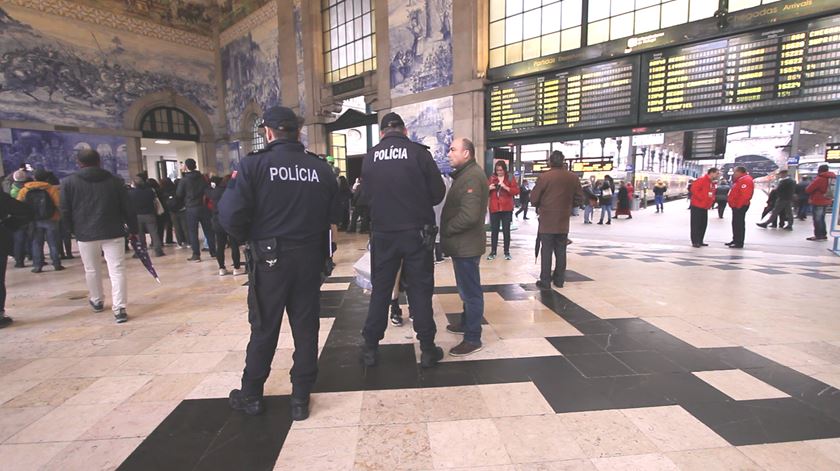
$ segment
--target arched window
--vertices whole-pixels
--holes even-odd
[[[252,123],[251,152],[260,150],[264,148],[266,144],[266,139],[264,134],[264,130],[259,126],[262,124],[262,120],[258,115],[253,115],[250,121]]]
[[[147,112],[142,119],[141,128],[144,137],[151,138],[161,138],[177,140],[198,141],[200,137],[199,129],[195,121],[185,112],[176,108],[166,107],[158,107]]]

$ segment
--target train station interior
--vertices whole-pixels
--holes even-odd
[[[349,202],[336,240],[335,268],[320,288],[318,372],[306,421],[289,417],[294,343],[286,317],[265,389],[265,413],[253,417],[230,408],[229,393],[240,386],[249,338],[249,277],[212,259],[205,245],[201,264],[186,261],[191,252],[169,233],[153,262],[159,282],[126,250],[129,322],[115,323],[110,313],[110,284],[106,281],[105,312],[92,313],[77,241],[72,240],[61,271],[30,272],[34,262],[8,256],[5,314],[14,320],[0,329],[0,470],[516,470],[840,470],[840,223],[836,174],[840,173],[840,2],[822,0],[0,0],[0,149],[4,192],[43,170],[62,180],[78,172],[77,153],[91,148],[101,155],[103,168],[129,183],[139,174],[158,182],[179,180],[187,158],[209,179],[235,174],[248,154],[266,148],[263,111],[273,106],[289,107],[302,119],[301,142],[356,190],[365,154],[380,141],[380,120],[391,111],[404,118],[408,138],[427,147],[445,180],[454,171],[447,156],[455,138],[469,138],[487,178],[502,161],[519,188],[534,188],[556,150],[585,188],[599,189],[610,179],[625,197],[624,210],[606,215],[601,192],[574,208],[569,227],[568,264],[564,286],[539,287],[539,214],[521,194],[514,198],[509,255],[495,258],[488,213],[486,250],[479,263],[484,306],[480,351],[423,369],[405,292],[397,300],[406,322],[388,325],[375,368],[361,361],[363,327],[370,303],[370,227],[356,198]],[[736,247],[727,190],[715,194],[702,247],[691,240],[690,186],[713,168],[721,170],[717,189],[733,187],[742,167],[754,181],[743,247]],[[445,329],[461,322],[464,309],[450,256],[434,263],[433,315],[439,344],[446,353],[464,338]],[[769,220],[785,171],[797,186],[789,219]],[[818,179],[833,185],[809,197],[808,188]],[[816,229],[823,212],[827,234]]]

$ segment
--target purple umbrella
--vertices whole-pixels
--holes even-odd
[[[130,234],[128,238],[130,244],[136,256],[148,271],[155,279],[159,284],[160,281],[147,250],[140,242],[136,234]]]

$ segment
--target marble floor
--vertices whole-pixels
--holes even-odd
[[[0,332],[0,470],[261,470],[422,470],[445,469],[516,470],[725,469],[748,470],[840,470],[840,259],[826,252],[827,244],[809,244],[807,223],[801,223],[793,234],[748,229],[747,250],[734,251],[717,244],[698,250],[687,245],[687,212],[680,201],[667,204],[664,216],[640,210],[632,221],[616,221],[610,227],[572,224],[568,282],[564,288],[539,292],[533,283],[538,270],[532,251],[537,220],[521,221],[513,233],[512,260],[481,261],[485,297],[484,350],[470,357],[445,359],[437,368],[422,371],[410,324],[387,329],[378,368],[364,368],[358,360],[359,330],[367,309],[368,295],[353,282],[353,264],[364,252],[366,236],[341,234],[337,269],[322,289],[320,372],[309,421],[292,423],[287,416],[292,343],[285,325],[267,387],[267,414],[248,418],[227,408],[227,393],[238,384],[248,337],[245,277],[218,276],[215,262],[186,263],[187,251],[169,248],[167,257],[155,259],[163,284],[154,283],[137,261],[129,260],[129,322],[117,326],[108,312],[93,314],[87,304],[80,261],[68,261],[66,271],[37,274],[9,268],[7,312],[16,322]],[[437,264],[434,303],[439,345],[449,349],[461,339],[442,328],[461,311],[450,261]],[[710,221],[710,241],[725,237],[726,221]]]

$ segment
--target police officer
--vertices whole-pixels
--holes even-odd
[[[440,172],[427,147],[408,140],[404,120],[397,113],[388,113],[383,117],[380,127],[380,143],[368,151],[362,166],[362,191],[370,203],[371,230],[372,290],[368,314],[363,331],[364,343],[362,358],[365,366],[375,366],[378,360],[378,343],[384,337],[392,291],[401,262],[407,283],[407,294],[414,312],[413,325],[421,346],[421,367],[432,367],[443,357],[443,351],[434,344],[436,328],[433,318],[432,299],[434,284],[434,266],[433,251],[436,232],[434,206],[444,200],[445,188]]]
[[[240,389],[231,390],[229,401],[232,408],[253,416],[264,412],[263,390],[277,346],[283,312],[288,312],[295,348],[290,376],[293,387],[291,402],[292,420],[304,420],[308,417],[310,391],[316,380],[319,324],[319,295],[323,263],[331,254],[328,235],[340,218],[337,202],[338,187],[330,166],[314,154],[307,152],[299,141],[300,121],[290,108],[273,107],[264,112],[263,125],[268,143],[264,149],[250,154],[242,160],[219,204],[219,220],[224,229],[236,239],[248,241],[249,277],[248,307],[251,332]]]

